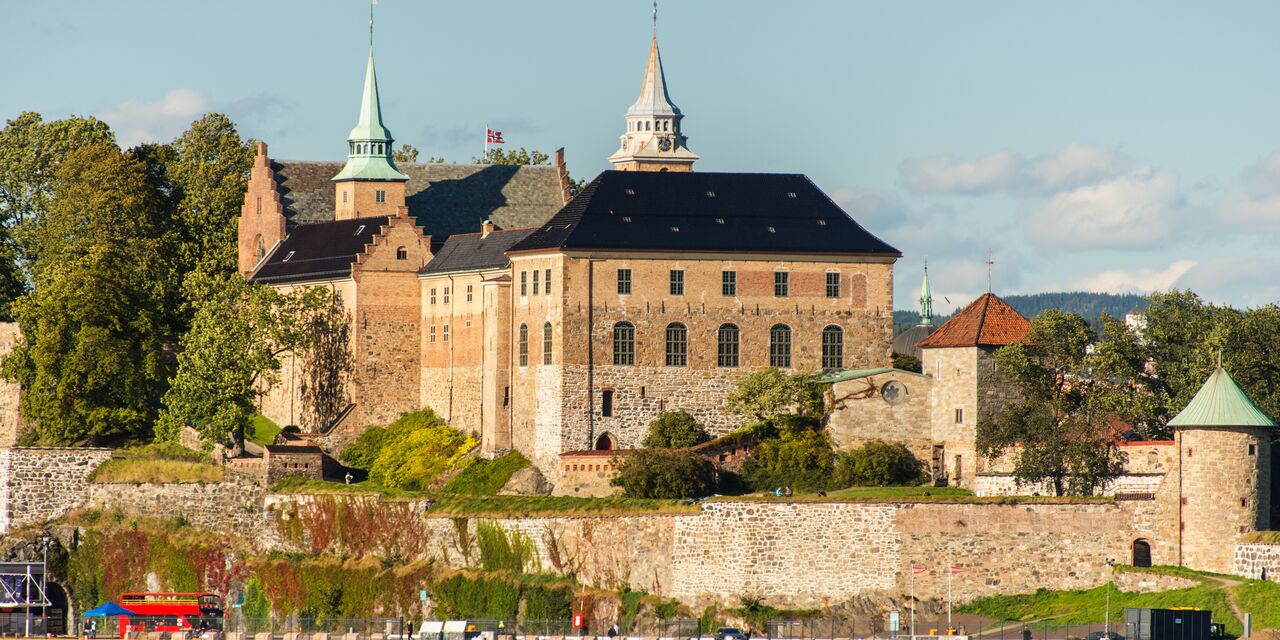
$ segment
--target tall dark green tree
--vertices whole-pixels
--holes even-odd
[[[46,444],[98,444],[145,434],[153,420],[166,379],[163,339],[167,332],[163,311],[164,287],[174,240],[164,227],[164,204],[151,185],[145,163],[105,142],[74,150],[59,165],[51,185],[47,211],[25,221],[20,238],[29,254],[37,257],[30,268],[34,289],[13,305],[24,338],[3,362],[5,376],[23,384],[22,413]]]

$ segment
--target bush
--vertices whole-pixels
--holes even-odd
[[[624,496],[630,498],[649,498],[678,499],[698,497],[709,495],[713,489],[714,477],[712,466],[706,459],[696,453],[685,450],[640,449],[634,451],[618,465],[617,473],[611,484],[623,488]]]
[[[642,443],[642,447],[670,449],[689,448],[707,441],[711,438],[706,430],[688,413],[682,410],[664,412],[649,424],[648,433]]]
[[[756,448],[743,466],[742,475],[748,486],[757,491],[767,491],[777,487],[790,487],[796,490],[822,490],[833,488],[832,479],[835,461],[835,454],[829,436],[822,430],[805,429],[797,431],[784,431],[778,438],[765,441]]]
[[[823,393],[824,385],[816,384],[808,375],[788,375],[775,368],[765,368],[749,374],[738,379],[735,390],[727,398],[726,405],[729,410],[743,416],[766,420],[782,414],[822,415],[825,402]]]
[[[412,490],[427,489],[441,473],[455,467],[461,458],[476,444],[473,439],[446,425],[429,408],[405,414],[386,427],[371,427],[343,452],[342,459],[353,467],[368,469],[370,480],[385,487]]]
[[[851,486],[881,486],[919,484],[923,470],[923,464],[901,443],[889,443],[879,439],[869,441],[860,447],[838,455],[833,488],[841,488]]]
[[[445,492],[473,495],[496,495],[509,480],[513,474],[530,465],[529,461],[518,451],[512,451],[494,460],[476,459],[447,483],[444,488]]]

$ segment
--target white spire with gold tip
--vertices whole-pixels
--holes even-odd
[[[668,92],[656,32],[657,7],[654,2],[654,28],[647,65],[639,97],[626,112],[627,130],[621,137],[620,149],[608,159],[616,169],[650,171],[692,171],[692,164],[700,158],[686,147],[687,139],[681,131],[682,112],[671,100]]]

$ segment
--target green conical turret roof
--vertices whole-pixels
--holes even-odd
[[[358,123],[351,131],[348,138],[349,148],[348,160],[342,171],[332,180],[362,180],[407,181],[408,177],[397,169],[392,158],[393,137],[383,123],[372,47],[370,49]]]
[[[1211,375],[1187,406],[1167,424],[1174,427],[1277,427],[1276,423],[1261,410],[1240,388],[1226,371],[1220,365]]]

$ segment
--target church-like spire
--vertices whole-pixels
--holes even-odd
[[[353,180],[408,181],[408,176],[397,170],[392,157],[392,146],[394,141],[382,118],[373,51],[371,46],[369,54],[358,122],[348,135],[349,150],[347,163],[339,174],[334,177],[334,181]]]
[[[930,286],[928,278],[927,263],[927,258],[924,264],[924,272],[921,292],[919,300],[919,312],[920,318],[919,325],[924,326],[931,326],[933,313],[932,306],[932,298]]]
[[[620,148],[608,159],[618,170],[671,171],[691,171],[692,164],[700,158],[686,147],[687,139],[681,131],[682,111],[670,100],[657,38],[655,5],[654,14],[655,26],[639,97],[626,112],[627,131],[621,137]]]

